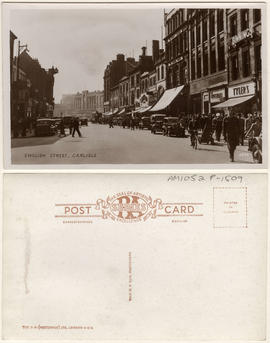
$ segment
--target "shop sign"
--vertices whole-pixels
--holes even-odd
[[[220,89],[216,90],[212,90],[210,94],[210,101],[212,104],[217,103],[219,103],[223,101],[225,97],[225,89]]]
[[[209,93],[207,92],[205,93],[203,93],[203,100],[204,102],[208,102],[209,100]]]
[[[253,31],[249,28],[245,30],[240,32],[236,35],[231,38],[231,44],[232,46],[236,46],[239,42],[245,39],[252,38],[253,34]]]
[[[254,95],[255,93],[255,83],[253,82],[248,82],[250,83],[246,83],[231,87],[229,87],[228,92],[229,99],[230,98],[239,97],[243,96]]]

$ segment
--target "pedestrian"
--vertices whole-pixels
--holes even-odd
[[[74,118],[71,118],[69,122],[69,134],[72,135],[73,125]]]
[[[109,121],[109,128],[113,128],[114,127],[113,124],[113,120],[112,116],[110,116]]]
[[[134,125],[135,125],[133,117],[131,117],[130,120],[130,129],[133,130],[134,130]]]
[[[60,128],[59,137],[65,136],[64,137],[66,136],[65,131],[64,121],[62,118],[59,124],[59,130]]]
[[[222,115],[219,113],[217,113],[216,116],[217,117],[216,122],[216,128],[215,133],[216,139],[219,143],[220,141],[222,129],[223,121]]]
[[[241,113],[237,116],[239,116],[239,125],[240,133],[239,142],[243,147],[244,143],[245,129],[245,122],[244,115],[245,114]]]
[[[74,118],[73,124],[73,128],[72,137],[74,137],[75,132],[75,130],[78,134],[80,138],[82,136],[80,131],[79,128],[79,120],[77,116],[76,118]]]
[[[225,124],[226,139],[230,157],[230,161],[234,163],[234,155],[237,145],[239,145],[240,130],[239,119],[234,112],[230,112],[230,113],[227,119],[224,124]]]

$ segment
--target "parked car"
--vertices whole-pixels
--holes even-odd
[[[148,117],[142,117],[139,123],[139,129],[146,129],[150,130],[151,128],[151,123],[149,115]]]
[[[55,135],[57,132],[57,128],[58,126],[55,120],[54,119],[44,118],[40,118],[42,119],[37,119],[36,124],[35,131],[35,135],[38,136]]]
[[[88,126],[88,118],[81,118],[80,121],[82,126]]]
[[[159,132],[162,133],[162,128],[164,120],[164,118],[167,116],[164,114],[153,114],[150,119],[151,123],[151,133],[155,134]]]
[[[164,117],[163,130],[163,135],[173,136],[180,137],[185,137],[185,128],[181,124],[178,117],[166,117],[165,119]]]

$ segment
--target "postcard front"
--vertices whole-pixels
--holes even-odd
[[[5,198],[3,280],[3,339],[84,339],[103,340],[108,339],[183,340],[187,339],[238,340],[261,340],[265,338],[266,286],[266,239],[267,177],[263,174],[196,174],[192,175],[116,174],[93,175],[57,174],[11,174],[4,177]]]

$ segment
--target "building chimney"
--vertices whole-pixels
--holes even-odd
[[[146,50],[147,48],[146,47],[142,47],[142,56],[146,56]]]
[[[125,59],[125,58],[124,54],[117,54],[117,61],[124,61]]]
[[[158,59],[159,57],[159,41],[157,40],[153,40],[152,43],[152,56],[154,64]]]

